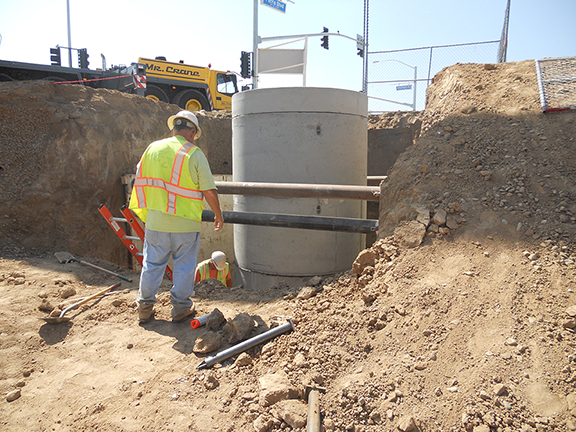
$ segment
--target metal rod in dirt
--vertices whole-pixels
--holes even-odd
[[[197,367],[197,369],[204,369],[235,355],[245,351],[259,344],[269,340],[279,335],[289,331],[295,330],[294,324],[290,318],[287,323],[274,328],[225,350],[215,356],[209,357],[203,360]]]
[[[345,185],[313,184],[277,183],[255,182],[235,182],[215,181],[219,194],[254,195],[259,196],[282,197],[323,198],[375,201],[379,201],[380,191],[380,187],[368,186]]]
[[[307,432],[321,432],[320,406],[319,397],[320,393],[321,392],[317,389],[313,389],[309,391],[308,402],[307,427]]]
[[[223,211],[223,218],[225,223],[266,226],[290,228],[344,232],[367,233],[375,232],[378,226],[378,220],[313,216],[294,215],[252,212],[239,212]],[[214,212],[210,210],[204,210],[202,214],[202,221],[207,222],[214,222]]]

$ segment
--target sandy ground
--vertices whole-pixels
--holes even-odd
[[[36,230],[45,215],[17,212],[26,196],[39,196],[37,177],[43,173],[24,171],[10,187],[13,160],[34,169],[20,154],[9,163],[1,161],[0,181],[7,192],[0,201],[3,224],[0,266],[0,390],[5,397],[0,404],[1,430],[54,431],[305,431],[307,403],[306,388],[321,388],[320,400],[323,429],[345,431],[576,431],[576,335],[576,245],[576,198],[575,113],[541,114],[532,61],[502,65],[456,65],[438,74],[429,90],[420,139],[399,158],[382,187],[380,240],[360,254],[350,271],[329,279],[312,278],[306,287],[295,289],[278,286],[257,292],[238,286],[231,289],[209,281],[196,286],[197,317],[218,308],[229,321],[239,313],[251,315],[255,324],[251,337],[291,318],[296,329],[205,370],[196,368],[209,354],[194,353],[195,343],[206,334],[206,328],[191,329],[190,320],[177,324],[170,322],[169,281],[163,282],[155,321],[139,326],[134,307],[138,277],[114,257],[87,256],[89,261],[134,279],[131,283],[78,263],[60,264],[52,253],[69,245],[57,224],[41,239]],[[94,293],[117,282],[123,282],[118,292],[69,312],[69,323],[46,324],[47,309]],[[26,86],[0,94],[2,113],[20,111],[27,97],[39,104],[39,89],[34,100]],[[30,146],[25,134],[19,142],[5,138],[12,125],[2,123],[2,138],[11,145]],[[56,191],[43,197],[47,209],[64,205],[58,195]],[[44,145],[50,147],[54,113],[46,118]],[[387,127],[396,115],[370,119],[370,127]],[[83,238],[104,252],[107,239]],[[51,161],[39,159],[42,167],[50,174]],[[70,251],[83,258],[80,246]],[[18,99],[16,108],[6,105]],[[101,193],[97,187],[89,196]]]

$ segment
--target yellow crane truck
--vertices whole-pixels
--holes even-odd
[[[226,72],[213,70],[209,67],[202,67],[184,64],[183,62],[177,63],[168,62],[165,57],[157,57],[154,59],[140,58],[139,63],[144,64],[146,72],[146,86],[145,97],[164,102],[176,104],[182,108],[192,111],[204,110],[208,111],[215,110],[231,110],[231,97],[238,92],[236,75],[232,72]]]

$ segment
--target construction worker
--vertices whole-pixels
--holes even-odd
[[[192,112],[184,110],[168,118],[168,126],[172,133],[171,137],[151,143],[145,151],[138,165],[129,207],[146,225],[145,232],[142,269],[137,300],[139,322],[144,323],[153,319],[157,293],[170,257],[173,259],[173,286],[171,290],[171,316],[173,322],[182,322],[194,312],[194,306],[190,297],[194,294],[194,271],[196,267],[199,248],[201,220],[204,197],[215,214],[214,231],[220,231],[224,224],[216,187],[207,159],[201,150],[193,143],[202,133],[196,117]]]
[[[208,278],[217,279],[229,288],[232,286],[231,277],[229,269],[229,265],[226,261],[226,255],[220,251],[216,251],[212,253],[211,258],[203,261],[197,266],[195,274],[195,283],[197,283]]]

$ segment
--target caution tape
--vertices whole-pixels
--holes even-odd
[[[57,81],[54,83],[59,84],[80,83],[92,82],[108,80],[130,77],[132,75],[122,75],[120,76],[104,78],[94,79],[87,80],[87,79],[75,81]]]

